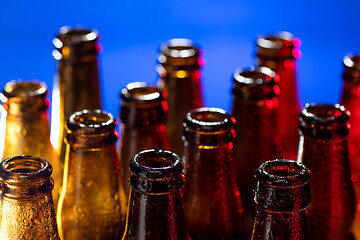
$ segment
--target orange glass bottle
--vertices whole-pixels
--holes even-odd
[[[356,238],[360,240],[360,146],[360,78],[360,55],[346,55],[343,62],[345,67],[343,75],[343,80],[344,80],[341,99],[341,104],[345,107],[351,112],[351,116],[349,120],[351,127],[351,131],[349,132],[348,139],[349,157],[351,169],[351,178],[353,185],[355,193],[356,201],[356,211],[353,228]]]
[[[338,105],[323,105],[307,104],[302,110],[300,116],[300,125],[299,129],[300,137],[298,161],[303,163],[308,166],[312,173],[312,178],[310,182],[312,194],[312,202],[309,211],[309,219],[313,238],[325,240],[343,240],[354,239],[352,231],[352,226],[355,209],[355,202],[350,173],[348,154],[347,137],[349,130],[349,112],[342,106]]]
[[[189,228],[189,233],[192,240],[203,239],[220,239],[224,240],[237,239],[241,237],[241,216],[243,210],[241,204],[240,195],[237,187],[234,169],[233,152],[233,140],[235,136],[234,125],[235,119],[226,113],[222,109],[214,108],[201,108],[190,111],[184,118],[184,130],[183,134],[184,142],[184,156],[186,181],[184,185],[184,198],[186,213],[186,217]]]
[[[57,68],[58,72],[54,79],[52,99],[51,142],[56,149],[60,157],[60,161],[64,164],[66,147],[65,143],[66,131],[66,124],[67,120],[75,111],[79,111],[85,109],[101,109],[101,103],[100,84],[98,68],[98,60],[97,56],[101,47],[98,42],[100,37],[96,31],[82,28],[76,28],[62,27],[57,36],[53,41],[55,48],[53,55],[58,62]]]
[[[259,167],[255,174],[258,181],[255,193],[255,198],[257,213],[254,224],[252,236],[251,240],[311,240],[311,235],[308,227],[307,214],[307,209],[311,202],[311,192],[309,184],[310,172],[303,164],[290,160],[275,160],[268,161]],[[324,239],[322,237],[313,239]]]
[[[301,43],[299,39],[293,37],[293,35],[287,32],[280,32],[276,34],[261,36],[257,39],[257,53],[256,53],[258,65],[268,67],[275,71],[280,76],[279,87],[279,101],[277,127],[277,133],[280,137],[281,145],[281,158],[290,159],[296,159],[298,147],[298,120],[300,109],[297,87],[297,60],[301,54],[299,48]]]
[[[120,239],[123,233],[126,210],[126,201],[124,192],[119,184],[118,165],[119,163],[115,143],[117,141],[118,135],[115,129],[116,123],[111,114],[98,110],[82,110],[71,115],[67,124],[68,131],[67,140],[67,148],[65,161],[63,189],[60,198],[57,214],[57,218],[61,239],[65,240],[70,239],[87,239],[106,240]]]
[[[50,142],[50,135],[49,116],[47,111],[50,103],[47,97],[48,93],[47,87],[45,83],[34,80],[29,80],[25,81],[19,80],[9,82],[5,85],[1,94],[2,105],[1,118],[1,149],[2,159],[22,155],[31,155],[45,158],[49,161],[53,168],[54,190],[52,191],[54,200],[56,207],[60,193],[60,187],[62,183],[62,169],[61,164]]]
[[[127,196],[129,193],[129,187],[128,178],[130,173],[129,164],[132,157],[140,151],[148,149],[156,149],[169,150],[170,146],[166,131],[167,107],[163,92],[156,87],[154,87],[142,82],[135,82],[127,85],[121,92],[121,99],[120,118],[122,122],[122,134],[120,148],[120,171],[125,190]]]
[[[54,183],[51,177],[52,167],[44,158],[23,155],[9,158],[1,162],[0,169],[0,236],[2,240],[11,240],[16,239],[21,240],[26,239],[49,240],[60,240],[57,229],[55,213],[53,200],[51,192],[53,188]]]
[[[258,167],[267,160],[278,157],[278,137],[276,128],[278,100],[277,96],[278,90],[276,83],[277,79],[277,75],[271,70],[265,67],[259,67],[251,70],[237,71],[233,74],[234,87],[232,91],[233,95],[232,116],[236,118],[235,129],[236,137],[234,141],[234,154],[237,183],[241,194],[242,203],[244,210],[244,223],[246,228],[247,238],[250,238],[255,211],[255,205],[253,199],[253,193],[256,183],[253,174]]]
[[[172,39],[161,45],[158,59],[158,64],[156,68],[159,76],[158,83],[159,87],[167,93],[167,100],[169,111],[167,125],[167,130],[172,151],[182,157],[183,152],[182,129],[183,117],[192,109],[199,108],[203,106],[202,88],[201,81],[202,76],[201,67],[205,64],[202,55],[202,50],[189,39]]]
[[[135,239],[140,240],[189,240],[185,221],[185,217],[182,187],[184,183],[183,164],[182,159],[172,152],[152,149],[153,150],[145,150],[139,153],[132,158],[130,164],[130,168],[131,172],[130,181],[131,186],[125,233],[122,239],[125,240]]]

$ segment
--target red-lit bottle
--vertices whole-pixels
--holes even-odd
[[[277,100],[277,86],[276,84],[277,76],[271,69],[264,67],[259,67],[255,69],[235,72],[233,76],[234,85],[232,90],[233,96],[232,115],[236,120],[235,129],[236,137],[234,141],[234,157],[235,161],[237,182],[241,195],[242,203],[244,210],[244,221],[246,228],[247,238],[250,238],[253,221],[255,214],[255,205],[253,199],[253,193],[256,183],[253,174],[258,167],[267,160],[279,157],[277,149],[278,145],[276,126]]]
[[[343,80],[344,80],[341,99],[341,104],[347,108],[351,112],[351,116],[349,121],[351,126],[351,131],[349,132],[348,139],[349,156],[351,171],[351,178],[353,185],[355,193],[356,201],[356,212],[353,226],[354,233],[357,239],[360,239],[360,55],[349,55],[344,58],[343,62],[345,67],[343,75]]]
[[[311,202],[311,190],[308,182],[310,178],[310,171],[303,164],[290,160],[275,160],[268,161],[260,166],[255,175],[258,181],[255,193],[255,198],[257,213],[254,224],[252,236],[251,240],[311,240],[311,235],[308,227],[307,214],[307,209]],[[325,238],[320,237],[315,239],[321,240]]]
[[[182,159],[172,152],[152,149],[143,151],[134,156],[131,160],[130,165],[131,174],[130,179],[131,186],[125,233],[122,239],[127,240],[133,239],[140,240],[189,240],[186,227],[182,187],[184,183],[183,164]]]
[[[273,35],[261,36],[257,39],[257,53],[256,53],[258,65],[269,67],[280,76],[279,87],[279,104],[277,126],[277,133],[280,137],[281,145],[281,158],[290,159],[296,159],[297,155],[298,139],[298,119],[300,108],[297,89],[297,59],[301,56],[299,48],[300,42],[299,38],[294,38],[293,35],[287,32],[281,32]]]
[[[214,108],[201,108],[190,111],[184,118],[184,130],[183,134],[184,142],[184,156],[186,181],[184,185],[184,198],[186,214],[190,237],[194,240],[208,239],[206,240],[216,239],[229,240],[241,237],[241,221],[242,209],[240,197],[236,182],[233,158],[233,140],[235,136],[233,127],[235,122],[234,118],[227,114],[222,109]]]
[[[352,225],[355,209],[355,205],[354,194],[350,177],[350,172],[348,154],[347,137],[349,130],[349,112],[342,106],[338,105],[323,105],[307,104],[302,110],[300,116],[300,125],[299,129],[300,137],[298,162],[301,162],[308,166],[312,173],[312,178],[310,182],[312,194],[312,202],[309,211],[309,219],[313,238],[325,240],[353,240]]]
[[[158,83],[159,87],[167,93],[167,100],[169,111],[167,125],[167,130],[172,151],[181,156],[183,155],[182,125],[183,119],[186,114],[193,109],[203,107],[201,80],[202,75],[201,68],[203,66],[204,62],[201,49],[190,40],[188,39],[172,39],[161,45],[158,59],[158,64],[156,68],[159,76]]]
[[[129,173],[130,175],[129,165],[131,158],[140,151],[148,149],[156,149],[169,150],[170,146],[166,131],[167,107],[163,92],[156,87],[150,86],[142,82],[135,82],[127,85],[121,92],[121,99],[120,118],[122,122],[122,134],[120,148],[120,176],[122,177],[122,181],[127,197],[130,187],[128,181]]]

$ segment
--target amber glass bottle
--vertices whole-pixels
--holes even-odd
[[[201,108],[190,111],[184,118],[184,130],[183,134],[184,142],[184,156],[186,181],[184,185],[184,198],[186,213],[186,217],[189,228],[189,233],[192,240],[203,239],[221,239],[225,240],[230,239],[236,239],[241,237],[241,228],[240,224],[242,211],[240,196],[237,186],[234,169],[233,154],[233,140],[235,136],[234,127],[235,119],[226,113],[222,109],[214,108]]]
[[[167,99],[169,111],[167,125],[167,130],[172,151],[181,156],[183,152],[182,129],[182,124],[184,116],[192,109],[203,107],[201,80],[202,76],[201,68],[204,62],[201,49],[190,40],[186,39],[172,39],[161,45],[156,69],[159,75],[158,84],[167,94]]]
[[[112,115],[98,110],[84,110],[74,113],[69,119],[67,125],[68,131],[64,175],[64,183],[58,206],[57,217],[60,235],[63,240],[72,239],[96,239],[100,240],[113,239],[120,239],[123,233],[126,210],[126,201],[122,187],[119,192],[118,158],[115,143],[118,137],[115,128],[116,123]]]
[[[48,90],[46,84],[35,80],[27,81],[16,80],[8,82],[4,87],[0,95],[3,107],[1,117],[1,147],[3,148],[1,152],[3,159],[20,155],[30,155],[42,157],[48,160],[54,169],[53,175],[54,185],[53,195],[55,204],[57,204],[60,192],[60,187],[62,183],[62,170],[60,162],[50,142],[50,135],[49,116],[47,111],[50,103],[47,98]]]
[[[184,183],[183,164],[182,159],[172,152],[152,149],[153,150],[145,150],[139,153],[132,158],[130,164],[130,168],[131,172],[130,181],[131,186],[125,233],[122,239],[127,240],[133,239],[140,240],[189,240],[185,220],[184,206],[182,188]]]
[[[312,173],[312,178],[310,182],[312,193],[312,203],[309,210],[310,214],[309,217],[312,234],[314,239],[331,240],[340,240],[354,239],[352,232],[352,225],[355,208],[354,194],[350,177],[347,140],[347,135],[349,131],[349,113],[343,106],[337,105],[313,105],[306,104],[305,108],[301,111],[299,131],[300,135],[299,154],[298,161],[303,163],[308,166]]]
[[[255,174],[258,181],[255,193],[255,198],[257,213],[254,224],[252,236],[251,240],[311,240],[311,235],[308,227],[307,214],[307,209],[311,202],[311,192],[309,184],[310,172],[303,164],[290,160],[275,160],[268,161],[260,166]],[[315,239],[325,239],[320,237]]]
[[[349,121],[351,125],[351,131],[349,132],[348,139],[349,157],[351,169],[351,178],[353,185],[355,193],[356,201],[356,211],[353,230],[355,235],[357,239],[360,239],[360,146],[360,78],[360,55],[347,55],[344,59],[344,63],[345,69],[343,75],[344,84],[343,85],[341,100],[341,104],[345,107],[351,112],[351,116]]]
[[[120,171],[122,178],[122,182],[126,185],[124,186],[127,196],[130,188],[128,181],[129,173],[130,175],[129,165],[131,158],[140,151],[148,149],[156,149],[169,150],[170,148],[169,142],[166,131],[167,107],[163,92],[156,87],[150,86],[142,82],[135,82],[127,85],[121,92],[121,99],[120,118],[122,122],[122,134],[120,148]]]
[[[85,109],[101,109],[101,99],[99,83],[98,62],[97,56],[100,46],[98,42],[99,36],[95,30],[91,30],[80,28],[74,28],[64,27],[60,29],[58,36],[53,41],[55,48],[53,55],[58,62],[58,71],[55,77],[53,86],[52,103],[51,138],[52,145],[56,148],[62,164],[64,163],[65,153],[66,122],[70,115],[77,111]]]
[[[278,89],[276,83],[278,77],[270,68],[260,67],[251,70],[236,71],[233,76],[234,85],[232,90],[233,96],[232,115],[236,120],[235,128],[236,136],[234,143],[234,154],[237,183],[240,191],[244,210],[244,221],[246,228],[247,238],[250,238],[253,221],[255,214],[255,205],[253,199],[253,192],[256,182],[253,176],[254,172],[261,164],[270,159],[274,159],[278,156],[277,153],[278,144],[276,127],[276,114],[278,101],[277,97]]]
[[[281,145],[281,157],[288,159],[296,159],[298,147],[298,119],[300,110],[300,106],[298,98],[297,85],[297,60],[301,55],[299,50],[300,42],[299,38],[294,38],[293,35],[287,32],[281,32],[273,35],[260,36],[257,41],[257,53],[256,53],[258,65],[269,67],[280,76],[279,87],[279,101],[277,127],[277,133],[280,137]]]
[[[0,171],[0,235],[2,240],[21,240],[26,239],[49,240],[60,240],[57,229],[53,199],[51,193],[54,183],[51,177],[52,167],[44,158],[23,155],[9,158],[1,162]]]

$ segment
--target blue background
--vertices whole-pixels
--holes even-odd
[[[56,62],[51,53],[53,49],[52,41],[61,26],[68,25],[73,26],[80,25],[98,30],[102,36],[101,43],[104,49],[100,56],[102,85],[104,108],[118,118],[120,89],[130,82],[137,81],[144,81],[155,84],[156,80],[155,63],[157,49],[162,42],[175,37],[189,38],[201,44],[205,50],[205,63],[203,83],[205,92],[205,102],[207,106],[220,107],[230,112],[231,100],[230,90],[231,86],[230,76],[236,68],[248,67],[254,63],[254,44],[258,34],[269,33],[284,30],[291,32],[302,41],[302,57],[299,61],[298,70],[298,89],[302,104],[307,102],[318,103],[335,103],[339,102],[342,85],[341,75],[343,71],[342,58],[349,53],[358,53],[360,48],[360,0],[327,1],[323,0],[313,1],[266,1],[262,0],[244,1],[224,0],[220,1],[208,0],[112,1],[23,1],[10,1],[0,0],[0,82],[1,86],[13,79],[38,79],[47,83],[48,87],[52,89],[53,76],[56,71]]]

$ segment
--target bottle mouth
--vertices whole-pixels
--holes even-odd
[[[191,40],[182,38],[178,38],[176,39],[172,39],[161,45],[160,49],[161,53],[169,57],[176,58],[189,58],[199,56],[199,47],[195,45],[195,43]]]
[[[350,68],[355,69],[359,71],[360,69],[360,55],[356,55],[348,54],[348,55],[344,57],[343,61],[344,65],[346,68]]]
[[[249,87],[255,87],[259,85],[267,84],[272,85],[279,81],[278,76],[276,73],[269,68],[265,67],[258,67],[256,68],[252,68],[240,70],[236,70],[233,75],[233,79],[235,83],[242,85],[245,85]]]
[[[35,80],[13,80],[9,82],[4,86],[2,93],[6,98],[19,97],[44,97],[48,94],[48,90],[46,84],[42,82]]]
[[[83,43],[96,41],[99,37],[99,35],[97,31],[83,28],[72,28],[68,26],[67,26],[60,28],[58,36],[53,41],[53,43],[57,49],[64,47],[64,45],[74,45],[81,44]]]
[[[123,101],[130,102],[140,103],[157,102],[162,103],[160,102],[164,100],[164,95],[162,91],[158,88],[153,86],[149,86],[147,83],[143,82],[134,82],[127,85],[126,86],[121,92],[121,98]]]

